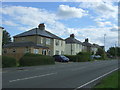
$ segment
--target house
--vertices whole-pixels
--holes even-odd
[[[39,24],[37,28],[34,28],[30,30],[17,35],[12,38],[14,38],[14,42],[4,46],[4,52],[5,54],[9,53],[7,54],[13,53],[17,54],[17,51],[20,55],[20,57],[25,53],[29,52],[32,53],[45,55],[49,55],[51,56],[57,54],[64,54],[65,50],[64,52],[65,48],[65,41],[61,38],[53,34],[45,29],[45,27],[44,23],[40,23],[42,24]]]
[[[0,27],[0,57],[2,54],[2,33],[4,28],[2,27]]]
[[[97,54],[96,53],[98,49],[96,46],[90,43],[89,44],[89,39],[88,38],[84,40],[86,41],[83,42],[83,46],[86,47],[82,49],[85,51],[93,54]]]
[[[66,42],[65,47],[65,52],[66,50],[65,54],[68,55],[75,55],[80,52],[82,52],[82,42],[78,41],[80,40],[75,39],[75,35],[73,34],[71,34],[70,37],[66,38],[65,41]]]

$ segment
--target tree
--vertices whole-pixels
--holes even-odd
[[[104,54],[105,52],[102,48],[98,48],[97,53],[96,51],[96,55],[100,55],[100,56]]]
[[[11,38],[9,33],[5,30],[3,30],[3,34],[2,45],[3,45],[7,44],[11,42]]]
[[[113,56],[120,56],[120,47],[110,47],[108,51],[106,52]]]

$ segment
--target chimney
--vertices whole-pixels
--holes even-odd
[[[89,42],[88,38],[84,40],[86,41],[84,42]]]
[[[41,30],[45,30],[45,26],[44,23],[42,23],[38,25],[38,28]]]
[[[70,34],[70,37],[73,38],[76,36],[74,34]]]

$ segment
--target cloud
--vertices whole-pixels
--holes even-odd
[[[107,21],[105,22],[97,22],[98,26],[103,27],[107,26],[111,26],[112,24],[113,23]]]
[[[58,11],[57,15],[61,18],[66,18],[64,19],[71,18],[80,18],[84,16],[89,15],[87,14],[88,12],[80,8],[72,7],[71,7],[67,5],[60,5],[58,9]]]
[[[79,5],[80,7],[84,8],[88,8],[94,10],[94,13],[98,15],[100,19],[101,18],[107,19],[114,18],[116,20],[117,20],[118,10],[118,6],[113,5],[113,3],[108,1],[109,2],[105,2],[101,1],[102,2],[84,2]],[[98,18],[98,17],[97,16],[97,18]]]
[[[3,20],[2,24],[10,26],[17,26],[19,25],[11,21],[6,21],[8,20],[4,21]]]

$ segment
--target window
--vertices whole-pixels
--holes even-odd
[[[48,55],[51,55],[51,53],[49,49],[48,51]]]
[[[20,38],[22,39],[23,42],[25,39],[25,37]]]
[[[32,50],[27,47],[25,51],[25,53],[30,53],[31,51]]]
[[[13,53],[17,52],[16,51],[16,49],[13,49]]]
[[[47,55],[47,50],[45,49],[42,50],[42,55]]]
[[[5,55],[7,52],[6,48],[3,52]]]
[[[46,44],[49,45],[50,45],[50,39],[46,38]]]
[[[59,55],[59,51],[57,49],[55,54],[58,55]]]
[[[55,40],[57,41],[55,42],[57,47],[59,44],[59,40]]]
[[[43,44],[43,37],[41,37],[41,44]]]
[[[34,54],[38,54],[39,52],[39,50],[38,49],[34,49]]]
[[[61,47],[63,45],[63,41],[61,41]]]
[[[61,55],[64,55],[64,51],[61,51]]]

